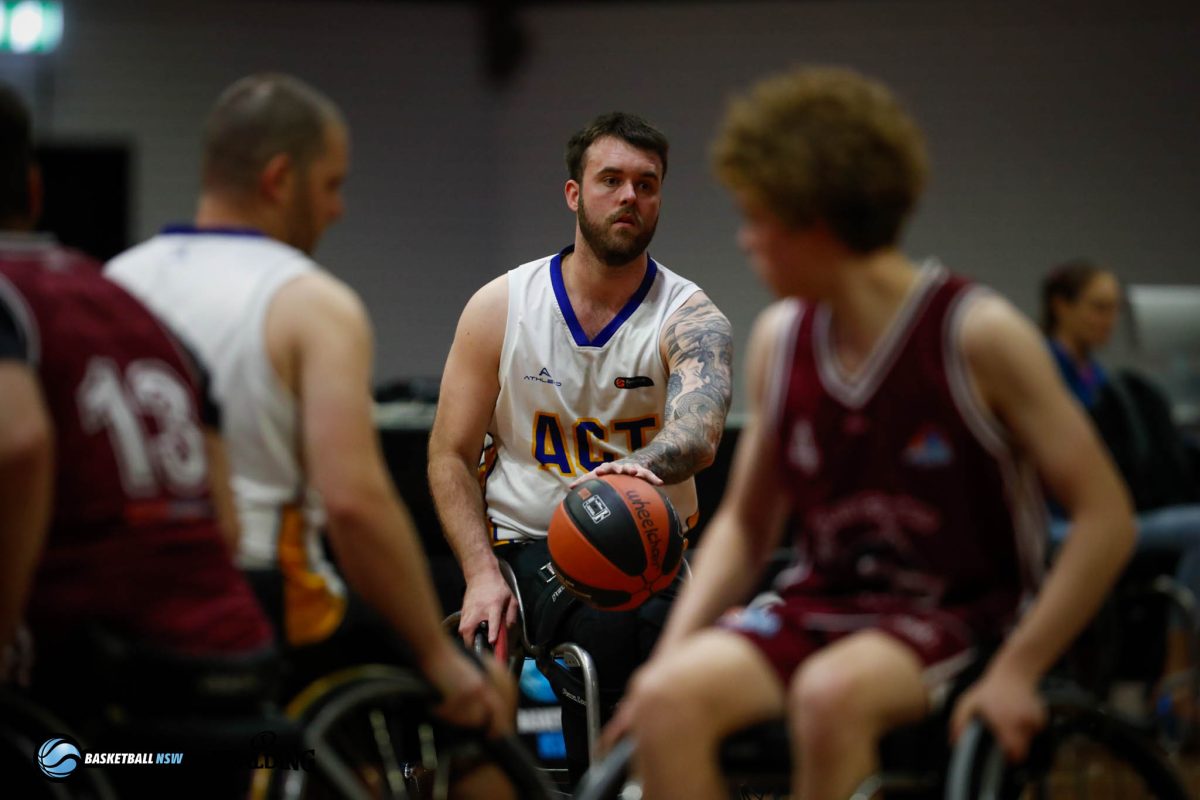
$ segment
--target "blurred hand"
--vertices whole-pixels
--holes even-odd
[[[951,740],[956,741],[972,718],[980,717],[992,732],[1010,762],[1021,762],[1027,755],[1032,738],[1047,722],[1047,711],[1038,693],[1036,679],[1003,670],[989,669],[982,678],[965,692],[956,705],[951,720]]]
[[[513,732],[516,706],[516,690],[511,677],[497,662],[488,658],[482,666],[460,651],[448,639],[443,647],[438,648],[437,654],[422,665],[422,671],[441,695],[442,701],[434,710],[440,717],[453,724],[468,728],[484,729],[489,736],[502,736]]]

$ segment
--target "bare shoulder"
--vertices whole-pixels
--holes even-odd
[[[356,329],[368,327],[368,313],[359,295],[349,286],[334,276],[324,271],[314,270],[297,276],[282,286],[272,301],[268,325],[275,321],[298,330],[304,330],[327,325],[349,325]]]
[[[995,409],[1038,394],[1048,387],[1056,387],[1058,378],[1043,337],[1032,321],[1006,299],[995,293],[985,291],[970,299],[963,317],[959,333],[961,346],[969,371],[985,401]]]
[[[358,371],[369,362],[373,348],[372,333],[368,314],[359,296],[348,286],[333,276],[322,271],[310,271],[291,279],[281,287],[272,300],[267,315],[264,332],[267,354],[279,380],[295,394],[301,394],[301,378],[306,367],[321,362],[324,373],[335,374],[341,371]]]
[[[493,279],[476,291],[464,308],[460,324],[460,330],[464,323],[468,323],[473,327],[477,326],[494,331],[498,329],[502,330],[507,320],[508,300],[508,275],[505,273]]]
[[[668,319],[664,328],[664,335],[668,336],[685,330],[696,330],[700,329],[730,333],[731,329],[729,321],[707,294],[701,290],[696,290]]]
[[[758,314],[751,329],[747,359],[751,396],[755,398],[761,398],[770,365],[775,362],[786,331],[791,327],[799,306],[799,301],[786,299],[774,302]]]
[[[799,301],[788,299],[782,299],[774,302],[762,310],[756,317],[751,330],[751,339],[752,345],[757,342],[764,346],[780,337],[785,329],[790,326],[797,312],[799,305]]]
[[[707,354],[706,358],[719,357],[720,361],[732,362],[732,328],[727,318],[703,291],[696,291],[667,320],[662,329],[660,340],[663,357],[670,370],[676,370],[682,362],[695,359],[698,355]]]
[[[965,309],[959,334],[964,355],[972,365],[984,366],[1014,353],[1031,350],[1041,353],[1045,351],[1044,339],[1032,322],[1005,298],[991,291],[980,291],[966,301],[970,304]]]

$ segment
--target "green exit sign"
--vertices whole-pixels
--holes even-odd
[[[54,50],[61,41],[63,29],[63,13],[61,3],[41,0],[3,0],[0,4],[0,51],[19,53],[45,53]]]

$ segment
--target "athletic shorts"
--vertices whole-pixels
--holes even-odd
[[[721,628],[742,635],[761,651],[786,687],[796,669],[812,654],[850,634],[866,630],[876,630],[896,638],[912,650],[924,667],[922,677],[934,700],[949,681],[973,663],[977,656],[976,637],[957,613],[940,609],[918,608],[891,602],[892,608],[882,607],[875,601],[868,610],[853,599],[833,599],[791,595],[778,600],[728,612],[716,624]]]

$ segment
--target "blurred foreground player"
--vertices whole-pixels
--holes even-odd
[[[235,664],[253,671],[272,663],[272,630],[245,579],[232,562],[230,541],[220,529],[213,499],[226,489],[218,479],[219,445],[200,423],[202,373],[148,310],[122,289],[101,276],[101,265],[32,231],[40,203],[40,184],[31,157],[29,115],[14,92],[0,86],[0,382],[0,649],[7,648],[10,676],[83,731],[94,732],[96,747],[105,745],[104,708],[109,704],[149,694],[157,714],[204,701],[188,694],[193,684],[170,670],[170,664]],[[249,774],[229,770],[208,776],[190,774],[186,786],[210,798],[234,796]],[[237,714],[256,717],[272,689],[267,680],[238,700]],[[123,670],[139,659],[154,659],[153,683],[133,686]],[[117,785],[144,790],[151,771],[123,771]],[[113,646],[130,659],[98,664],[100,649]],[[23,616],[32,637],[16,635]],[[178,773],[158,772],[168,785]]]
[[[373,345],[369,319],[357,294],[310,258],[322,234],[343,213],[342,185],[348,171],[349,130],[333,101],[293,76],[260,73],[236,81],[218,98],[205,127],[201,195],[194,225],[172,227],[111,261],[106,274],[138,296],[198,352],[212,370],[214,392],[225,411],[223,422],[242,534],[238,557],[282,631],[294,690],[334,669],[362,662],[411,660],[447,700],[442,712],[452,721],[475,727],[506,719],[500,694],[441,629],[441,614],[415,527],[385,468],[373,419],[370,389]],[[321,539],[323,523],[341,574],[325,556]]]
[[[876,769],[877,742],[886,731],[927,714],[935,693],[974,658],[977,647],[1003,641],[984,674],[957,703],[952,723],[957,731],[972,714],[984,717],[1011,758],[1021,757],[1044,718],[1037,682],[1093,614],[1130,552],[1133,531],[1128,496],[1082,413],[1070,400],[1035,328],[1003,300],[935,264],[915,265],[898,248],[899,233],[922,188],[926,162],[919,133],[886,88],[847,70],[803,69],[765,81],[732,105],[715,144],[715,165],[744,214],[739,238],[760,277],[781,300],[761,314],[752,337],[750,362],[752,413],[741,439],[725,497],[652,660],[640,672],[608,735],[632,732],[647,798],[723,798],[715,755],[721,737],[750,723],[786,714],[795,758],[794,794],[809,800],[841,800]],[[750,592],[790,518],[795,519],[799,561],[780,577],[780,605],[720,616]],[[1018,621],[1023,602],[1038,584],[1045,533],[1039,476],[1069,511],[1073,529],[1039,594]]]

